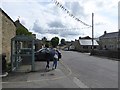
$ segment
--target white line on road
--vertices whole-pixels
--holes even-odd
[[[79,78],[74,77],[73,80],[73,81],[78,87],[83,88],[90,88],[87,86],[78,79]]]

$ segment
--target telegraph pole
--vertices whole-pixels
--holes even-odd
[[[120,50],[120,30],[119,28],[118,35],[118,59],[120,59],[120,54],[119,56]]]
[[[94,13],[92,13],[92,53],[93,55],[94,45]]]

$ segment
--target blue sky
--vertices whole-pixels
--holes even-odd
[[[55,36],[66,39],[67,40],[71,40],[78,39],[78,37],[87,36],[91,36],[92,30],[91,28],[88,28],[84,25],[68,15],[68,14],[56,5],[54,4],[55,0],[11,0],[2,0],[1,7],[14,21],[18,19],[18,17],[20,17],[19,19],[22,24],[30,31],[36,34],[37,36],[37,38],[41,39],[42,37],[46,37],[49,39],[50,39]],[[118,31],[118,1],[120,0],[56,0],[58,1],[68,10],[78,18],[84,22],[85,22],[90,25],[91,25],[92,13],[94,13],[94,25],[95,23],[94,31],[95,37],[98,37],[103,34],[105,30],[108,32],[114,32]]]

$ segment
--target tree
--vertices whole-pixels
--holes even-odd
[[[57,37],[53,37],[51,40],[51,45],[55,48],[59,43],[59,38]]]
[[[47,39],[46,37],[43,37],[42,40],[44,44],[46,43]]]
[[[20,28],[17,28],[16,33],[16,35],[25,35],[32,36],[32,33],[30,32],[26,29],[22,27],[18,27]]]
[[[23,26],[20,22],[21,21],[17,20],[15,21],[16,29],[16,35],[23,35],[32,36],[32,33],[28,31],[28,29]]]
[[[61,39],[61,45],[65,45],[66,44],[65,39]]]

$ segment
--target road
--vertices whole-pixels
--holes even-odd
[[[100,58],[99,57],[89,56],[88,54],[84,53],[75,52],[69,51],[61,51],[62,53],[62,58],[59,63],[58,61],[58,66],[56,70],[51,70],[52,68],[52,61],[50,64],[50,71],[46,71],[45,68],[46,62],[36,62],[35,65],[35,72],[29,72],[29,70],[31,70],[30,65],[26,66],[21,66],[20,70],[19,70],[16,72],[9,73],[7,77],[2,78],[2,87],[5,88],[117,88],[118,86],[118,62],[112,60]]]
[[[72,75],[76,79],[84,83],[87,87],[92,88],[118,88],[118,61],[108,60],[110,59],[101,58],[92,56],[88,56],[90,55],[86,53],[82,53],[70,51],[62,51],[62,55],[63,55],[62,59],[65,65],[66,65],[71,69]]]

